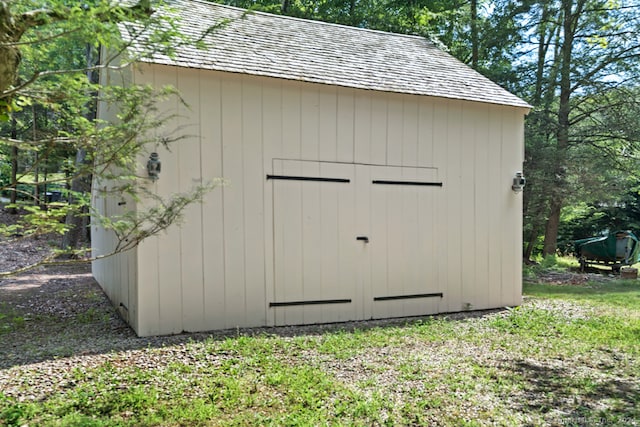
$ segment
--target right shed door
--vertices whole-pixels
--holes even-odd
[[[363,284],[365,288],[365,307],[369,318],[383,318],[420,315],[438,312],[443,294],[437,282],[437,243],[435,239],[436,215],[436,204],[442,185],[437,176],[437,168],[378,166],[356,166],[356,181],[360,200],[356,200],[359,213],[356,218],[362,218],[368,230],[367,258],[363,265]]]

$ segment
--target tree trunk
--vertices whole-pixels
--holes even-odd
[[[542,7],[542,9],[538,32],[539,41],[538,48],[538,53],[536,71],[535,89],[533,99],[533,105],[539,105],[542,99],[545,63],[550,43],[554,32],[552,31],[547,31],[548,27],[549,11],[550,5],[546,2]]]
[[[15,144],[11,149],[11,178],[10,189],[11,187],[10,196],[10,204],[15,205],[17,201],[17,182],[18,160],[19,150],[18,152],[18,148]],[[11,130],[11,138],[16,141],[17,138],[17,122],[15,118],[16,117],[12,117]],[[12,214],[17,214],[17,210],[14,206],[7,211]]]
[[[21,58],[16,42],[18,41],[15,36],[16,31],[15,24],[15,19],[10,12],[8,3],[4,1],[0,1],[0,94],[10,89],[16,82],[18,78],[18,69]],[[7,100],[0,97],[0,100]],[[5,111],[9,110],[5,106]]]
[[[356,4],[356,0],[351,0],[349,6],[349,19],[351,23],[351,25],[356,26],[357,26],[358,22],[357,17],[355,12]]]
[[[532,259],[531,258],[536,241],[539,235],[539,228],[540,228],[538,223],[534,223],[531,230],[523,256],[523,260],[524,259],[528,261]]]
[[[549,217],[546,224],[543,252],[543,256],[555,254],[557,249],[557,239],[560,221],[560,216],[562,205],[562,200],[552,200],[550,210]]]
[[[39,167],[40,157],[37,150],[35,153],[35,161],[33,170],[34,176],[34,205],[39,206],[41,205],[40,196],[39,171],[40,171]],[[32,128],[32,140],[35,145],[37,138],[36,113],[35,104],[32,107],[32,121],[33,119]]]
[[[571,69],[574,38],[577,22],[580,16],[582,7],[584,3],[579,1],[574,13],[572,0],[562,0],[563,18],[563,41],[560,51],[560,84],[559,89],[560,93],[556,139],[555,161],[553,170],[554,174],[554,184],[550,204],[550,211],[545,232],[543,255],[556,254],[561,209],[564,203],[566,182],[566,171],[569,152],[570,103],[571,91]]]
[[[88,229],[87,206],[77,211],[68,212],[65,222],[69,230],[63,236],[61,248],[66,250],[79,248],[84,242],[88,241]],[[77,193],[87,194],[91,189],[91,177],[80,176],[73,179],[71,185],[71,193],[69,196],[69,204],[75,203],[74,194]],[[76,154],[75,162],[78,169],[83,169],[86,161],[87,154],[84,149],[79,149]]]
[[[528,237],[526,240],[527,245],[523,254],[523,258],[526,260],[530,260],[533,254],[536,242],[540,234],[541,229],[545,223],[545,219],[543,216],[546,210],[545,205],[541,200],[537,200],[539,204],[534,208],[530,208],[533,210],[533,213],[529,215],[529,220],[531,225],[531,229]]]
[[[472,54],[471,63],[471,67],[476,70],[478,67],[479,50],[478,43],[479,43],[478,28],[477,0],[471,0],[470,4],[471,34]]]
[[[63,237],[62,246],[64,250],[79,248],[83,243],[90,241],[89,228],[89,222],[87,212],[89,207],[84,207],[78,211],[71,210],[67,215],[65,222],[68,228],[68,230]],[[92,177],[83,173],[87,168],[86,166],[88,153],[84,148],[79,148],[76,154],[75,164],[76,166],[76,173],[80,172],[79,176],[74,177],[71,184],[71,193],[69,197],[69,203],[72,204],[76,201],[72,199],[76,193],[87,194],[91,191],[91,185]],[[87,63],[88,69],[100,61],[91,45],[87,45],[86,51]],[[97,108],[96,104],[97,100],[96,96],[93,96],[87,108],[86,118],[93,121],[96,117]],[[93,83],[98,83],[98,75],[96,71],[89,71],[86,77]]]

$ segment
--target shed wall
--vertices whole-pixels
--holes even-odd
[[[116,251],[118,240],[113,232],[107,231],[94,222],[91,225],[92,249],[92,256],[99,259],[92,263],[92,274],[110,299],[121,316],[137,331],[139,327],[138,322],[138,302],[137,253],[134,249],[123,252]],[[114,183],[104,180],[94,179],[92,183],[92,206],[102,215],[109,217],[122,214],[126,211],[135,210],[136,206],[134,201],[123,197],[113,197]],[[123,73],[115,73],[111,71],[100,75],[100,84],[104,86],[111,85],[127,85],[131,80],[131,74],[127,72]],[[106,121],[113,122],[117,120],[117,107],[111,106],[102,100],[98,102],[97,113],[99,118]]]
[[[172,227],[166,234],[146,240],[137,250],[137,286],[129,284],[136,294],[138,319],[133,323],[139,335],[277,324],[276,310],[268,305],[275,298],[274,241],[274,184],[264,178],[273,172],[276,159],[370,166],[401,166],[433,169],[444,185],[431,195],[434,204],[430,220],[434,237],[427,243],[433,288],[444,296],[428,306],[428,312],[445,312],[515,305],[521,303],[521,197],[510,189],[513,174],[522,167],[524,109],[463,101],[377,92],[201,70],[145,64],[135,74],[135,82],[177,86],[189,109],[173,100],[162,107],[179,112],[179,116],[157,132],[161,135],[177,128],[187,137],[175,144],[170,153],[159,148],[162,165],[161,177],[154,185],[161,195],[188,189],[192,184],[222,176],[228,184],[207,194],[204,204],[189,207],[182,228]],[[371,281],[371,269],[359,270],[357,281]],[[94,270],[99,278],[111,267],[104,266]],[[331,320],[319,314],[318,320]],[[366,223],[371,219],[355,218]]]

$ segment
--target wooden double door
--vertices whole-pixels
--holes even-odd
[[[401,167],[277,159],[273,161],[273,173],[267,176],[268,185],[272,185],[273,207],[273,298],[268,303],[275,325],[322,323],[352,320],[422,315],[438,312],[438,305],[443,295],[437,283],[437,243],[435,236],[437,199],[442,189],[435,168]]]

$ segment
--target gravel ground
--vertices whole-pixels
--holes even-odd
[[[50,254],[52,245],[58,244],[59,237],[50,235],[39,236],[35,238],[25,238],[17,236],[7,237],[0,236],[0,273],[5,272],[14,271],[18,269],[35,263]],[[0,203],[0,224],[13,225],[20,219],[20,215],[10,214]]]
[[[398,319],[352,322],[334,324],[269,328],[249,328],[197,333],[188,333],[166,336],[139,338],[122,319],[92,276],[89,263],[75,265],[42,267],[34,271],[0,281],[0,307],[14,317],[13,327],[1,335],[3,344],[0,348],[0,370],[22,365],[29,365],[45,362],[53,362],[64,357],[81,358],[86,361],[88,356],[99,356],[103,354],[184,344],[212,337],[221,339],[229,336],[267,334],[283,336],[314,335],[329,331],[363,329],[404,324],[408,319]],[[447,316],[451,318],[469,318],[486,316],[499,310],[461,313]],[[0,387],[2,384],[2,371],[0,371]]]
[[[264,334],[286,336],[306,335],[313,339],[326,331],[362,329],[405,324],[408,319],[401,319],[296,327],[242,329],[193,334],[140,338],[125,324],[91,275],[88,263],[65,266],[49,266],[0,281],[0,393],[24,401],[43,400],[55,393],[63,393],[67,387],[73,387],[72,369],[96,367],[108,362],[114,365],[156,368],[178,362],[193,364],[191,348],[208,338],[223,338],[231,336]],[[369,380],[373,394],[383,385],[392,400],[401,402],[425,385],[419,381],[403,380],[398,368],[398,361],[407,364],[416,363],[424,370],[461,369],[467,366],[480,366],[492,368],[500,375],[518,375],[528,379],[530,386],[525,390],[515,390],[506,403],[490,390],[477,394],[487,401],[471,404],[461,399],[460,406],[472,417],[477,408],[503,405],[525,413],[543,408],[555,408],[537,420],[553,424],[563,417],[575,415],[572,411],[576,404],[574,395],[560,396],[550,392],[556,386],[547,379],[557,375],[592,379],[602,385],[601,396],[579,403],[592,408],[608,408],[607,398],[615,398],[627,405],[632,405],[640,385],[640,378],[627,376],[628,366],[637,364],[624,354],[614,354],[604,349],[595,349],[587,356],[559,358],[551,360],[522,358],[515,352],[499,348],[487,348],[483,342],[466,345],[461,342],[417,343],[407,341],[404,345],[374,348],[364,356],[340,360],[315,352],[299,355],[296,362],[320,367],[348,385],[359,388]],[[32,262],[44,254],[42,241],[25,241],[23,246],[0,246],[0,268],[10,268]],[[592,309],[565,301],[526,299],[523,306],[552,311],[572,319],[584,319],[590,317]],[[490,318],[509,315],[505,309],[447,315],[448,318],[465,320],[457,326],[462,331]],[[542,281],[569,285],[584,282],[582,276],[570,275],[551,275]],[[210,354],[207,363],[223,363],[226,354]],[[472,361],[470,365],[458,364],[459,360]],[[640,420],[634,420],[627,425],[638,425]],[[523,417],[521,423],[530,424]]]

